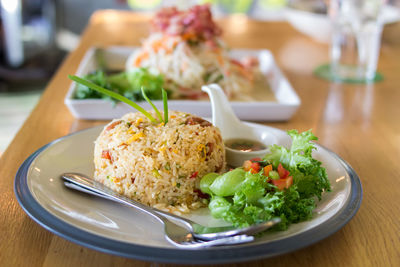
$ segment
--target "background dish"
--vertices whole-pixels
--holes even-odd
[[[277,65],[271,52],[267,50],[255,50],[231,49],[231,56],[234,58],[242,58],[246,56],[253,56],[258,58],[260,62],[260,69],[268,81],[270,88],[266,88],[266,94],[271,89],[277,101],[255,102],[230,102],[238,118],[246,120],[281,121],[290,119],[300,105],[301,101],[296,93],[282,73]],[[75,117],[83,119],[108,119],[119,118],[132,109],[124,103],[119,103],[114,107],[110,101],[99,99],[84,99],[82,100],[73,98],[76,85],[72,83],[66,96],[64,102]],[[92,48],[88,50],[81,63],[76,73],[77,76],[82,76],[95,70],[101,65],[109,69],[117,69],[121,70],[125,69],[126,60],[137,47],[110,47],[108,48]],[[170,109],[184,111],[204,117],[211,117],[211,107],[209,101],[175,100],[168,101]],[[151,108],[148,103],[142,102],[137,103],[147,109]],[[153,101],[159,109],[162,105],[162,101]]]
[[[332,184],[332,192],[324,195],[316,210],[313,220],[292,225],[287,231],[267,234],[252,243],[229,247],[217,247],[205,250],[185,251],[172,247],[163,237],[161,225],[155,220],[141,213],[108,201],[69,190],[62,185],[59,175],[67,171],[91,174],[93,170],[92,161],[93,142],[102,128],[96,127],[61,138],[43,147],[29,157],[20,168],[15,178],[15,193],[20,204],[28,215],[45,228],[58,235],[81,245],[101,251],[117,255],[145,260],[180,263],[212,263],[235,262],[268,257],[292,251],[316,242],[334,233],[348,222],[358,210],[362,197],[362,190],[360,180],[352,168],[335,154],[319,146],[314,156],[323,162],[328,172],[328,176]],[[219,225],[219,221],[211,219],[206,208],[188,216],[194,221],[210,225]],[[289,141],[284,132],[267,126],[253,125],[262,128],[277,136],[278,144],[287,145]]]

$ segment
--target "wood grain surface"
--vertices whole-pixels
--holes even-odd
[[[279,65],[299,95],[302,101],[301,107],[289,122],[264,123],[284,130],[295,128],[301,131],[312,128],[319,139],[319,143],[334,151],[351,164],[361,179],[365,195],[360,210],[350,222],[335,234],[313,245],[289,254],[268,259],[225,266],[400,266],[400,188],[397,183],[400,179],[400,26],[396,24],[387,26],[384,32],[378,70],[384,75],[384,81],[369,85],[348,85],[336,84],[316,78],[312,73],[315,67],[328,61],[328,47],[298,33],[285,22],[259,22],[235,16],[218,21],[224,31],[224,39],[231,48],[271,49]],[[91,46],[128,45],[139,45],[141,39],[148,34],[148,16],[121,11],[106,10],[95,13],[83,35],[79,47],[67,57],[48,85],[40,101],[0,159],[0,266],[169,266],[164,264],[122,258],[98,252],[64,240],[41,227],[26,215],[16,200],[13,190],[13,181],[18,168],[29,155],[42,146],[55,139],[77,130],[103,123],[98,121],[81,121],[74,118],[63,103],[65,95],[70,84],[67,75],[75,72],[86,50]]]

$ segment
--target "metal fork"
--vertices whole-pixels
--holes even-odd
[[[94,195],[124,204],[140,210],[156,218],[164,225],[168,241],[174,240],[179,243],[186,242],[191,242],[200,240],[213,241],[218,239],[222,241],[203,244],[203,246],[208,246],[217,245],[224,242],[242,243],[251,241],[252,236],[249,236],[266,230],[267,229],[280,222],[279,218],[256,225],[245,228],[236,229],[231,226],[227,227],[205,227],[190,220],[156,209],[150,207],[116,193],[106,186],[93,180],[81,174],[73,173],[65,173],[60,176],[65,180],[64,184],[68,187],[79,191]],[[183,234],[175,235],[173,231],[168,229],[173,229],[172,225],[175,225],[175,232],[179,228],[187,231]],[[196,231],[204,231],[205,228],[208,232],[202,233]],[[185,236],[184,240],[181,236]]]
[[[111,191],[103,194],[98,192],[96,192],[70,181],[65,178],[71,176],[71,174],[60,176],[65,180],[64,185],[72,189],[118,202],[138,209],[154,217],[164,226],[164,231],[166,240],[177,247],[185,249],[196,249],[222,245],[232,245],[250,242],[254,240],[254,236],[240,235],[225,237],[219,239],[206,241],[204,240],[198,239],[192,234],[190,230],[174,223],[164,217],[159,215],[146,206],[140,203],[136,203],[132,206],[132,200],[125,197],[105,187],[105,191]]]
[[[179,226],[164,218],[161,216],[159,217],[164,225],[165,236],[168,241],[175,246],[180,248],[187,249],[194,249],[225,245],[232,245],[245,243],[250,242],[254,240],[254,236],[242,235],[230,236],[208,241],[204,240],[198,239],[187,229]]]

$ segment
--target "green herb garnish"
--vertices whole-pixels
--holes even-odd
[[[164,123],[165,125],[168,121],[168,100],[167,93],[163,88],[162,90],[162,94],[164,110]]]
[[[134,102],[145,100],[141,92],[141,88],[144,87],[147,96],[152,100],[162,100],[162,93],[160,89],[164,87],[164,78],[160,75],[153,74],[146,68],[136,68],[132,70],[116,72],[115,71],[109,72],[99,69],[82,76],[81,77],[102,87],[108,89],[126,97]],[[74,98],[79,99],[90,99],[94,98],[99,99],[106,99],[111,101],[115,104],[118,102],[114,99],[109,97],[79,83],[75,91]]]
[[[157,123],[157,120],[149,113],[144,109],[134,102],[127,98],[117,93],[102,87],[85,79],[79,77],[74,75],[68,75],[68,78],[76,82],[103,94],[116,99],[127,104],[131,106],[143,114],[153,123]],[[160,121],[164,123],[164,125],[167,123],[168,119],[167,92],[162,88],[162,93],[164,108],[164,122],[160,113],[144,92],[142,87],[142,94],[144,98],[149,102],[151,106],[155,109]]]
[[[154,110],[155,110],[156,114],[161,122],[163,121],[162,117],[159,111],[147,96],[145,92],[144,87],[141,87],[141,92],[142,94],[144,99],[151,105]]]

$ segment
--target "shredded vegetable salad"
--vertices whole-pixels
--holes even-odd
[[[143,42],[142,48],[131,55],[127,62],[127,69],[142,68],[148,69],[153,73],[161,74],[165,82],[164,87],[170,91],[173,99],[207,99],[206,94],[201,91],[201,85],[212,83],[219,83],[229,98],[234,98],[238,100],[252,100],[249,95],[254,85],[255,76],[260,75],[258,60],[254,58],[244,58],[240,61],[230,58],[228,49],[221,39],[222,31],[213,20],[209,5],[197,5],[183,12],[174,7],[164,8],[156,14],[152,22],[152,32]]]

